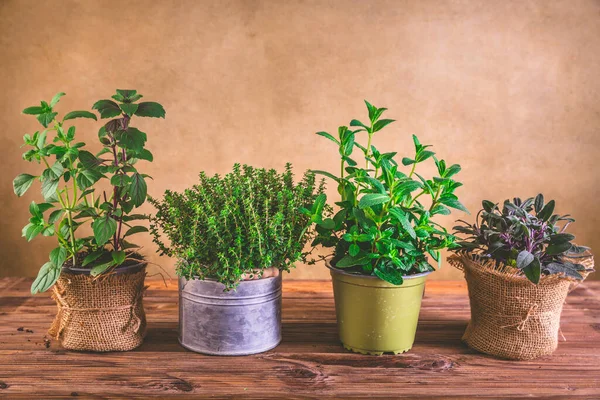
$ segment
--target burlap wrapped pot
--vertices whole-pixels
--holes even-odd
[[[63,270],[59,279],[53,288],[53,299],[57,302],[58,312],[49,331],[51,336],[60,341],[64,348],[72,350],[102,352],[132,350],[142,344],[146,329],[146,320],[143,305],[144,280],[146,275],[145,262],[127,270],[95,278],[87,274],[71,272],[67,269]]]
[[[561,314],[565,299],[571,288],[579,282],[561,275],[542,276],[537,286],[525,277],[517,274],[517,270],[508,266],[495,269],[495,262],[472,255],[452,255],[449,259],[450,264],[463,271],[468,285],[471,311],[471,319],[462,338],[468,346],[480,352],[507,359],[520,360],[528,360],[553,353],[557,349]],[[591,255],[575,261],[589,268],[593,268],[593,257]]]

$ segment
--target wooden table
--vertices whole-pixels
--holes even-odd
[[[268,353],[245,357],[225,357],[205,356],[184,350],[177,342],[177,292],[174,280],[167,289],[160,281],[152,281],[144,300],[149,323],[146,342],[133,352],[100,354],[65,351],[54,341],[49,341],[45,333],[57,309],[48,295],[30,296],[30,279],[0,279],[0,398],[62,398],[76,396],[100,398],[111,397],[153,397],[280,398],[371,397],[458,398],[486,397],[600,398],[600,282],[584,283],[569,296],[562,317],[562,332],[566,338],[553,356],[527,362],[515,362],[500,360],[474,352],[461,343],[460,339],[469,318],[467,290],[463,282],[428,282],[415,344],[411,352],[402,355],[367,356],[346,352],[338,342],[331,284],[325,281],[284,281],[283,316],[283,343]]]

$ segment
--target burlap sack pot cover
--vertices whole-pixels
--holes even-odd
[[[93,277],[87,274],[75,273],[64,270],[53,288],[53,297],[58,307],[58,312],[49,331],[51,336],[60,341],[64,348],[72,350],[102,352],[131,350],[141,345],[146,331],[146,320],[143,305],[144,280],[146,274],[145,263],[136,268],[126,271],[105,276]]]
[[[480,352],[507,359],[518,360],[528,360],[553,353],[558,345],[561,312],[567,295],[572,287],[577,281],[557,275],[542,276],[539,283],[535,285],[522,275],[517,275],[517,270],[507,266],[499,270],[494,267],[494,261],[483,259],[475,255],[454,255],[449,258],[450,264],[463,271],[467,282],[471,309],[471,319],[462,338],[468,346]],[[593,268],[593,260],[591,256],[575,261]]]

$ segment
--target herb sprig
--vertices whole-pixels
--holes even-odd
[[[21,233],[29,242],[39,235],[57,237],[58,247],[52,250],[48,261],[41,268],[31,288],[32,293],[47,291],[59,278],[63,264],[69,259],[72,266],[78,266],[78,254],[87,254],[81,262],[81,266],[90,268],[93,276],[107,272],[131,258],[134,249],[138,247],[124,239],[134,234],[147,231],[146,227],[134,224],[139,220],[147,219],[145,215],[131,214],[132,210],[142,205],[146,199],[148,175],[138,172],[136,165],[139,160],[153,161],[153,155],[145,148],[147,134],[131,126],[132,116],[165,118],[165,111],[160,104],[153,102],[137,102],[142,96],[134,90],[118,90],[111,100],[100,100],[91,107],[98,111],[101,118],[114,118],[103,126],[97,134],[103,148],[95,154],[87,150],[85,142],[76,142],[76,126],[69,126],[72,120],[79,118],[97,119],[96,115],[88,111],[73,111],[66,114],[60,120],[55,109],[64,93],[57,93],[50,102],[41,101],[40,106],[27,107],[22,113],[35,116],[44,129],[24,136],[24,145],[29,148],[23,155],[24,160],[41,164],[43,168],[41,175],[21,174],[13,180],[14,193],[20,197],[37,181],[41,182],[42,203],[32,202],[29,207],[31,217]],[[89,224],[93,231],[93,236],[76,236],[78,229]],[[111,188],[108,192],[96,190],[101,181],[110,182]]]
[[[158,211],[151,219],[151,231],[160,253],[178,258],[177,274],[188,279],[216,279],[230,289],[235,288],[244,275],[261,276],[265,269],[274,267],[288,272],[295,262],[302,258],[304,245],[315,235],[310,228],[313,222],[319,221],[325,207],[324,183],[316,184],[314,173],[306,173],[300,182],[294,183],[291,164],[287,164],[283,173],[244,165],[235,164],[232,171],[224,176],[216,175],[209,177],[202,171],[199,176],[200,182],[182,193],[167,190],[162,200],[149,198]],[[161,230],[171,243],[165,243],[161,237]]]
[[[571,243],[575,236],[566,232],[567,227],[575,220],[569,215],[554,214],[555,200],[545,203],[543,194],[538,194],[535,198],[531,197],[523,201],[519,198],[504,201],[502,208],[492,201],[484,200],[473,224],[460,220],[462,224],[454,228],[456,232],[466,235],[462,241],[458,242],[458,252],[479,255],[496,261],[497,269],[507,265],[516,268],[533,283],[538,284],[542,275],[560,274],[579,280],[583,279],[584,273],[589,272],[582,264],[572,262],[574,258],[590,249]]]
[[[366,101],[369,119],[367,124],[353,118],[349,126],[340,126],[336,137],[326,132],[316,132],[337,145],[341,160],[339,176],[326,171],[313,171],[336,181],[341,199],[335,203],[340,209],[333,218],[326,218],[317,224],[318,237],[311,244],[335,249],[332,254],[331,265],[338,268],[374,276],[397,285],[403,284],[403,276],[434,270],[426,255],[441,264],[440,250],[455,247],[455,238],[442,226],[432,220],[435,215],[449,215],[451,207],[468,212],[454,193],[462,184],[452,179],[461,169],[458,164],[448,165],[443,159],[438,159],[428,145],[421,144],[417,137],[413,134],[414,156],[402,158],[402,165],[411,169],[405,174],[395,160],[396,152],[380,152],[372,143],[375,134],[395,120],[380,118],[387,108],[378,108]],[[428,179],[417,173],[417,165],[429,160],[436,164],[438,175]],[[367,136],[366,147],[357,142],[357,134],[364,132]],[[355,149],[359,149],[364,167],[359,167],[359,162],[351,157],[355,154]]]

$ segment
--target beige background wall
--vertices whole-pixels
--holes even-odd
[[[570,213],[578,220],[572,228],[580,243],[600,248],[599,224],[600,82],[600,2],[589,0],[549,1],[244,1],[0,0],[0,131],[3,147],[0,182],[0,276],[34,275],[55,243],[45,237],[28,244],[19,234],[28,217],[27,204],[38,197],[36,189],[17,200],[10,182],[20,172],[35,172],[35,167],[21,160],[21,136],[38,129],[34,119],[20,114],[22,109],[63,90],[68,95],[60,104],[60,110],[89,109],[95,100],[109,97],[116,88],[135,88],[149,100],[159,100],[167,110],[167,120],[143,120],[136,124],[150,135],[148,145],[155,155],[155,162],[144,167],[156,179],[149,184],[149,193],[159,195],[167,188],[180,190],[194,183],[199,170],[224,173],[236,162],[279,168],[291,160],[298,172],[308,168],[337,170],[336,150],[313,133],[318,130],[333,131],[353,118],[365,118],[363,98],[390,109],[387,116],[398,120],[376,138],[376,147],[409,155],[412,151],[411,133],[418,134],[422,142],[434,144],[439,155],[463,166],[459,195],[468,208],[476,212],[481,199],[501,200],[511,195],[530,196],[543,191],[547,198],[555,198],[559,212]],[[85,120],[78,124],[81,138],[93,143],[100,124]],[[291,277],[328,277],[325,267],[301,267]],[[156,257],[148,237],[144,249],[158,263],[171,270],[173,261]],[[460,278],[449,266],[435,276],[439,278]],[[458,214],[443,221],[449,228]]]

